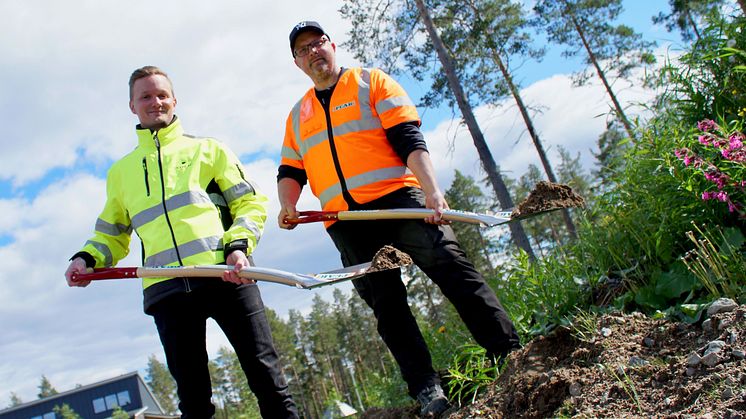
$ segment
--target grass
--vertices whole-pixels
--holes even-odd
[[[605,364],[601,364],[601,368],[606,372],[618,383],[630,400],[632,400],[638,411],[638,413],[642,415],[643,411],[635,386],[635,384],[626,372],[626,370],[622,365],[615,369],[611,366]]]
[[[473,403],[482,390],[493,384],[495,380],[499,377],[500,371],[495,361],[488,358],[483,347],[476,345],[470,344],[460,347],[453,359],[452,363],[448,370],[446,377],[449,396],[461,406],[463,402]]]

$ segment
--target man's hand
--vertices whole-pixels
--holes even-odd
[[[72,260],[67,269],[65,273],[66,280],[69,287],[85,287],[89,285],[91,281],[72,281],[72,274],[82,274],[87,273],[87,267],[85,262],[81,257],[77,257]]]
[[[298,212],[294,206],[288,206],[282,206],[278,215],[278,224],[280,228],[290,230],[295,228],[298,224],[287,223],[285,219],[292,218],[296,218],[299,216]]]
[[[235,250],[226,257],[226,264],[235,266],[233,270],[228,270],[224,271],[222,277],[224,281],[241,285],[242,284],[252,284],[256,282],[255,280],[238,277],[238,274],[243,268],[251,266],[246,254],[240,250]]]
[[[451,222],[442,218],[442,211],[449,209],[449,207],[442,192],[438,188],[436,190],[426,195],[426,208],[434,210],[434,214],[425,218],[425,223],[443,225],[452,223]]]

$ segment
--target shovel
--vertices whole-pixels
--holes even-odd
[[[411,257],[389,246],[385,246],[374,256],[373,261],[336,270],[315,274],[306,274],[294,273],[270,268],[252,267],[243,268],[237,275],[242,278],[270,282],[291,286],[301,289],[312,289],[358,278],[363,276],[367,273],[390,269],[397,269],[412,263]],[[90,269],[88,273],[72,275],[72,281],[82,281],[135,278],[166,277],[210,277],[221,278],[224,271],[233,269],[233,265],[195,265],[191,266],[124,267]]]
[[[286,223],[299,224],[323,221],[346,220],[374,220],[407,219],[422,219],[434,214],[434,210],[423,208],[400,208],[396,209],[344,211],[299,211],[299,218],[285,218]],[[557,210],[561,208],[553,208],[516,217],[511,216],[512,211],[503,211],[492,214],[477,213],[455,210],[443,210],[442,215],[443,220],[462,222],[492,227],[527,218],[550,211]]]

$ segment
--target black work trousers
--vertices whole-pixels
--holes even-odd
[[[216,409],[211,402],[212,393],[206,346],[206,318],[213,318],[223,331],[233,347],[247,379],[250,388],[257,398],[262,418],[298,418],[298,412],[287,387],[273,342],[260,293],[256,284],[237,285],[212,278],[201,281],[211,281],[188,292],[171,295],[153,305],[148,311],[154,318],[165,353],[168,367],[177,384],[177,390],[182,419],[211,419]]]
[[[445,296],[454,306],[476,341],[492,355],[501,356],[520,346],[519,337],[510,319],[495,294],[461,249],[450,226],[436,226],[417,220],[377,220],[373,221],[341,221],[334,224],[327,230],[341,254],[342,263],[347,266],[371,261],[376,252],[385,245],[391,245],[410,255],[417,266],[438,285]],[[415,397],[422,389],[440,381],[432,366],[431,356],[407,301],[407,292],[399,270],[389,270],[370,274],[352,281],[358,293],[373,310],[377,320],[377,329],[398,364],[411,396]],[[424,208],[424,197],[420,189],[404,188],[355,209],[412,208]]]

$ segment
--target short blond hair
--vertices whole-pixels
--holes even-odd
[[[155,66],[144,66],[133,71],[129,79],[129,96],[131,101],[133,98],[133,89],[135,82],[139,79],[150,76],[155,75],[162,75],[168,80],[172,96],[174,93],[173,84],[170,79],[167,73]]]

